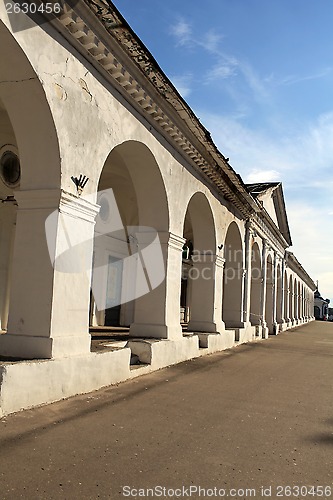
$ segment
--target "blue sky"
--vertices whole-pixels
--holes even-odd
[[[333,14],[333,2],[329,0],[230,0],[167,0],[113,0],[116,6],[153,55],[161,67],[212,135],[214,141],[223,154],[230,158],[230,163],[246,182],[282,181],[293,243],[292,251],[314,280],[318,280],[322,295],[333,300]]]

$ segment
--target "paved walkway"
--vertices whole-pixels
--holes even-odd
[[[333,498],[333,323],[315,322],[264,341],[245,345],[227,351],[191,361],[94,393],[4,418],[0,421],[0,499],[19,499],[181,498],[217,498],[291,498]],[[156,486],[167,487],[170,491],[160,489],[134,491],[140,488],[152,488]],[[288,486],[303,486],[303,490],[287,490]],[[195,491],[199,486],[207,490]]]

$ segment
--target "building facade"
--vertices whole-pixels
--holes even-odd
[[[245,185],[213,142],[209,134],[161,70],[157,63],[112,4],[103,0],[79,1],[66,4],[56,16],[39,13],[39,18],[31,19],[24,13],[11,14],[0,4],[0,199],[0,302],[1,410],[3,414],[91,390],[178,362],[246,342],[262,339],[313,319],[315,284],[288,248],[291,242],[281,183]],[[129,328],[129,339],[125,346],[114,345],[104,351],[92,352],[89,327],[121,326]],[[134,354],[143,365],[134,370],[129,364]]]
[[[332,313],[330,315],[330,307],[329,309],[330,300],[328,299],[324,299],[317,288],[315,292],[314,293],[314,315],[316,320],[322,320],[326,321],[330,319],[331,319]]]

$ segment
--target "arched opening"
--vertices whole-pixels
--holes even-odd
[[[243,259],[243,248],[242,241],[238,225],[233,221],[229,226],[227,232],[224,245],[224,253],[225,263],[223,285],[223,312],[222,317],[227,328],[236,328],[243,327],[242,314],[243,274],[244,276]]]
[[[267,258],[266,273],[266,292],[265,315],[265,320],[270,334],[274,333],[273,314],[273,303],[274,283],[274,279],[273,264],[271,255],[269,254]]]
[[[314,315],[316,320],[321,319],[321,311],[319,307],[320,306],[315,305],[314,308]]]
[[[54,307],[54,296],[55,292],[54,273],[46,244],[45,229],[45,221],[48,215],[58,207],[60,197],[61,169],[59,146],[56,129],[44,89],[27,56],[5,25],[0,20],[0,50],[1,72],[0,99],[0,159],[2,173],[0,183],[0,304],[1,328],[6,328],[8,333],[2,337],[2,351],[8,355],[25,357],[29,351],[29,357],[50,357],[54,344],[49,339],[52,329],[60,327]],[[74,337],[75,332],[67,325]],[[64,308],[60,314],[64,315]]]
[[[97,203],[102,207],[96,221],[94,244],[94,259],[92,277],[92,290],[94,298],[91,308],[90,323],[95,326],[122,326],[129,327],[135,323],[148,324],[162,322],[158,315],[161,310],[161,284],[164,279],[165,266],[163,250],[160,242],[168,231],[169,226],[168,205],[163,181],[154,156],[144,144],[134,141],[127,141],[114,148],[107,157],[99,179]]]
[[[19,189],[21,178],[21,172],[19,156],[15,134],[12,125],[5,107],[0,99],[0,330],[7,331],[9,308],[9,303],[13,258],[13,251],[15,235],[17,208],[17,204],[14,191]]]
[[[186,327],[190,319],[191,287],[192,282],[190,278],[193,265],[192,259],[194,246],[193,245],[194,238],[191,217],[188,209],[187,208],[183,228],[183,236],[185,241],[182,253],[182,262],[181,285],[180,308],[180,320],[183,327]]]
[[[261,257],[259,247],[257,243],[254,243],[252,247],[251,256],[251,283],[250,306],[250,321],[252,325],[260,325],[261,321],[260,314],[261,294],[262,274]]]
[[[283,301],[282,288],[282,283],[283,277],[281,271],[281,267],[279,263],[277,266],[277,280],[276,287],[277,285],[276,304],[276,320],[278,324],[282,324],[282,305]]]
[[[1,75],[0,98],[2,102],[1,108],[2,118],[9,134],[9,140],[13,140],[13,134],[8,131],[8,120],[3,113],[4,108],[10,120],[11,126],[14,131],[22,169],[21,188],[28,190],[37,189],[60,188],[61,176],[59,144],[54,122],[44,89],[27,56],[2,21],[0,19],[0,49]]]
[[[216,241],[214,220],[211,208],[207,199],[203,193],[196,193],[191,198],[186,211],[183,228],[183,235],[185,242],[183,253],[182,269],[181,292],[181,322],[185,323],[188,322],[188,329],[194,331],[215,331],[214,320],[215,274]]]

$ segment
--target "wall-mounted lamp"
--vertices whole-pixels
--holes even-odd
[[[80,196],[89,179],[85,176],[81,174],[79,178],[72,176],[71,178],[74,184],[76,185],[78,196]]]

